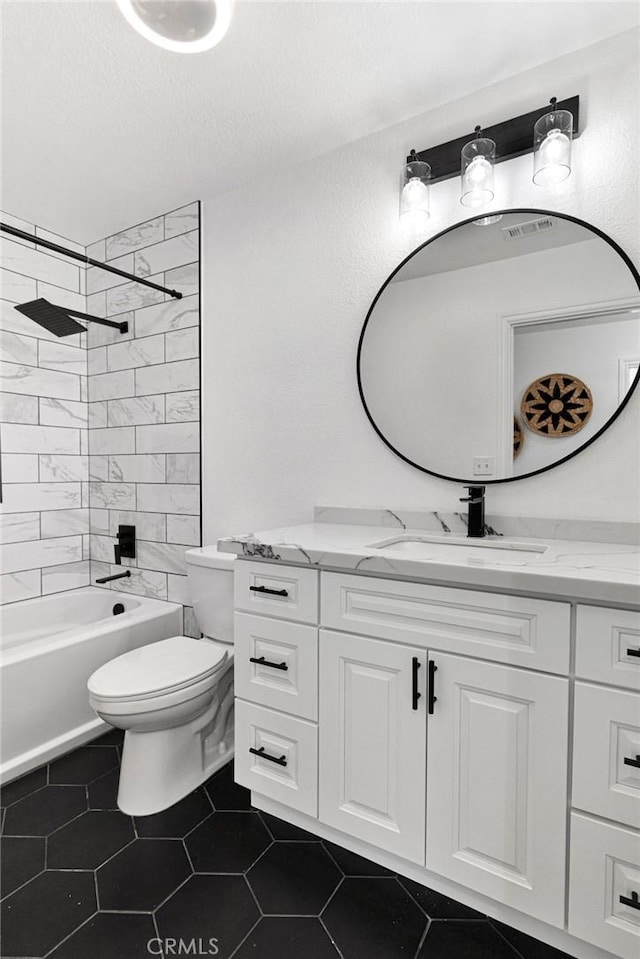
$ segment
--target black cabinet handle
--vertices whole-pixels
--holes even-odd
[[[257,749],[250,747],[249,752],[262,758],[284,767],[287,767],[286,753],[279,757],[272,756],[265,752],[265,747],[261,747]]]
[[[264,656],[256,658],[257,657],[250,657],[249,660],[250,662],[262,665],[276,669],[284,671],[288,671],[288,666],[285,661],[278,663],[267,661]]]
[[[286,597],[289,595],[288,591],[285,589],[277,590],[279,589],[273,589],[263,586],[249,586],[250,591],[271,595],[274,595]]]
[[[635,891],[633,891],[630,898],[621,895],[619,898],[620,903],[629,907],[640,910],[640,899],[638,893]]]
[[[640,648],[629,648],[625,651],[628,656],[640,658]]]
[[[433,660],[429,660],[428,665],[428,684],[429,692],[428,713],[433,715],[435,703],[437,702],[437,696],[435,696],[435,673],[438,668]]]
[[[640,768],[640,755],[636,755],[635,759],[626,757],[624,759],[624,764],[638,768]]]
[[[421,666],[420,660],[416,657],[413,657],[412,662],[412,710],[418,710],[418,702],[421,697],[421,693],[418,690],[418,673]]]

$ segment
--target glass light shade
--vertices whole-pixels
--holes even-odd
[[[567,110],[553,110],[537,120],[534,126],[534,164],[533,183],[544,186],[556,184],[567,178],[571,172],[571,160],[573,125],[573,115]]]
[[[479,137],[464,144],[461,153],[461,190],[460,203],[465,206],[475,208],[484,206],[494,198],[494,169],[496,149],[495,141],[485,137]]]
[[[224,37],[230,24],[233,0],[117,0],[118,7],[129,24],[147,40],[170,51],[185,53],[201,52],[212,48]]]
[[[429,181],[431,173],[431,169],[429,164],[414,158],[416,153],[412,153],[407,159],[407,163],[402,172],[400,190],[400,219],[414,231],[419,231],[423,229],[430,215],[430,198]]]

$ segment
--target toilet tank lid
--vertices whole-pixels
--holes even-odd
[[[185,551],[185,560],[187,564],[207,567],[216,569],[232,571],[235,558],[234,554],[220,552],[215,546],[206,546],[198,548],[192,549]]]

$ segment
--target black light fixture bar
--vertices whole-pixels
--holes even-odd
[[[123,277],[137,283],[167,294],[176,299],[182,299],[182,293],[165,287],[105,263],[96,260],[87,256],[21,230],[4,223],[0,222],[0,231],[15,236],[33,243],[37,246],[46,248],[86,264]]]
[[[494,140],[497,146],[495,163],[498,163],[533,152],[533,128],[536,121],[551,110],[548,102],[544,107],[488,127],[482,127],[482,136]],[[461,164],[460,160],[462,147],[476,135],[473,131],[463,136],[439,145],[417,152],[415,159],[428,163],[431,168],[431,183],[437,182],[459,176]],[[573,139],[579,137],[579,95],[555,103],[555,109],[569,111],[573,116]]]

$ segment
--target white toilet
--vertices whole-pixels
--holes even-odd
[[[191,792],[233,757],[233,556],[219,553],[213,546],[186,551],[186,560],[190,592],[196,618],[205,639],[177,636],[144,646],[121,655],[96,670],[88,680],[89,701],[98,716],[113,726],[125,730],[118,796],[118,808],[130,815],[149,815],[168,808]]]

